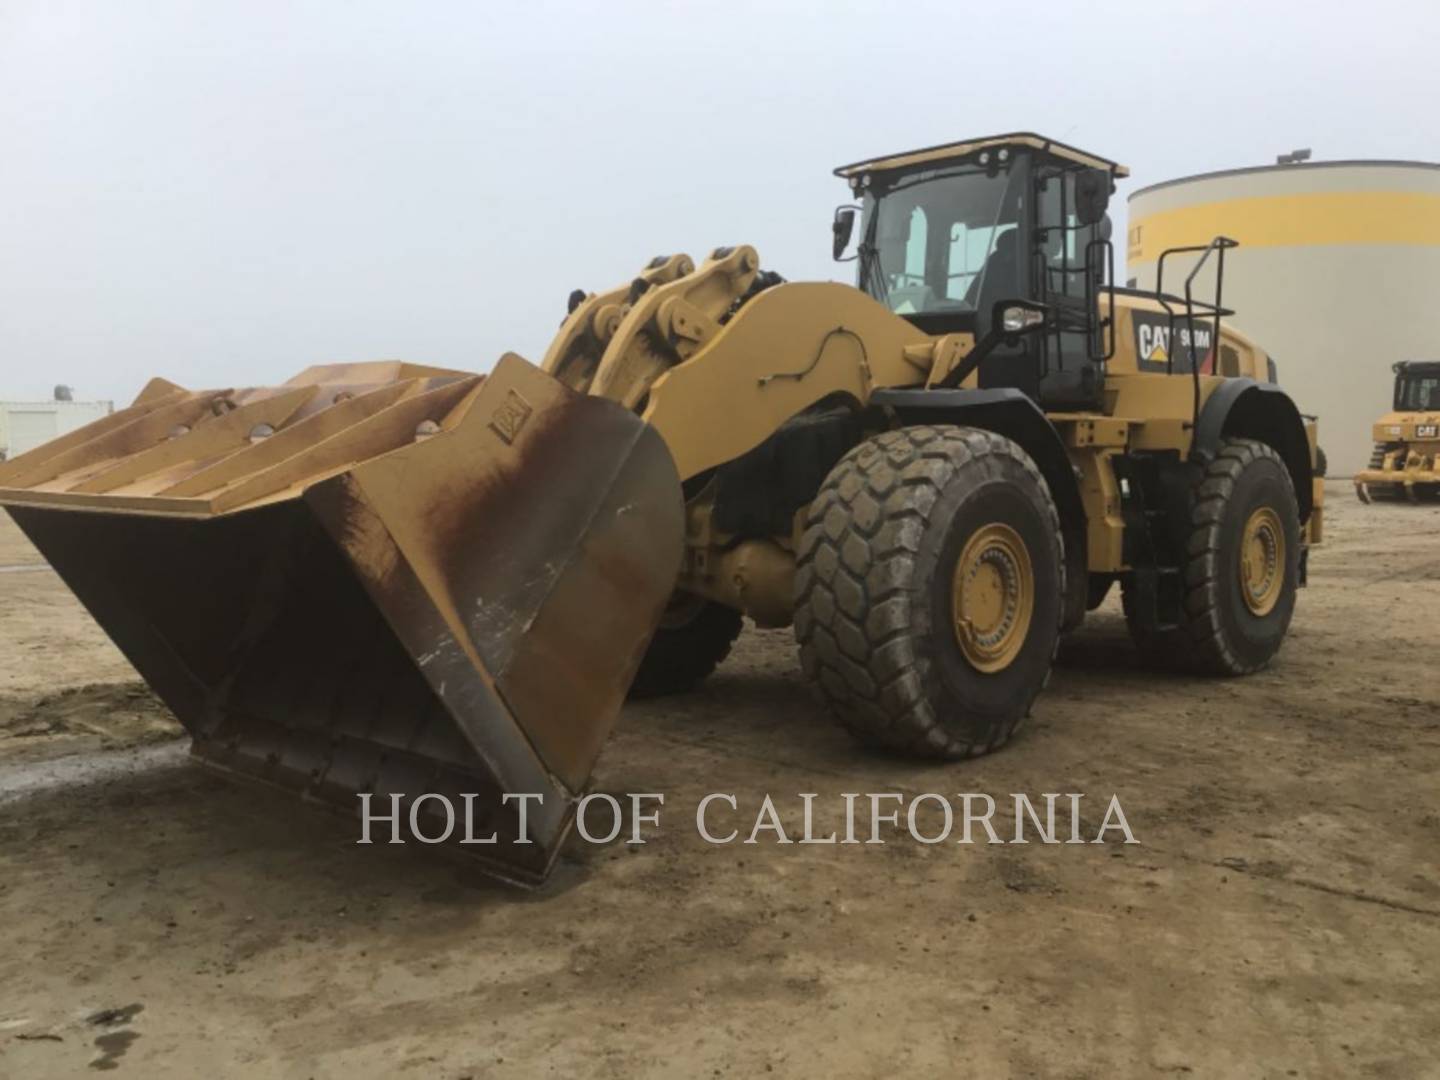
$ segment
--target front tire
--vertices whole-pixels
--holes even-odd
[[[964,427],[922,426],[888,432],[860,443],[835,466],[808,510],[797,560],[795,629],[804,670],[839,721],[866,744],[951,760],[997,750],[1012,736],[1048,679],[1059,633],[1065,593],[1063,546],[1055,504],[1035,464],[1017,444],[994,433]]]

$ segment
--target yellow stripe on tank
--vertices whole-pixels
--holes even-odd
[[[1207,243],[1220,232],[1248,247],[1341,245],[1440,245],[1440,194],[1385,191],[1304,193],[1240,198],[1192,205],[1133,218],[1128,232],[1128,258],[1130,263],[1154,261],[1166,248]]]

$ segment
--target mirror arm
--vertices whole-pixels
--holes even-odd
[[[984,360],[1000,346],[1012,344],[1029,335],[1042,332],[1051,325],[1050,313],[1043,305],[1015,300],[1000,300],[993,307],[990,327],[963,361],[935,385],[941,388],[955,388],[976,371]],[[1006,331],[1003,327],[1003,309],[1016,306],[1026,307],[1046,313],[1043,321],[1029,328],[1018,332]]]
[[[990,354],[1009,336],[997,327],[993,326],[980,339],[964,360],[935,385],[941,388],[956,388],[973,374],[984,360]]]

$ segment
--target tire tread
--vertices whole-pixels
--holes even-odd
[[[964,758],[992,752],[1011,738],[1044,683],[1038,684],[1021,712],[985,741],[965,741],[942,725],[925,690],[930,660],[914,644],[928,627],[928,606],[917,598],[915,571],[929,516],[948,485],[964,468],[996,473],[992,460],[1008,459],[1024,470],[1043,499],[1043,512],[1056,539],[1062,597],[1065,570],[1058,512],[1035,462],[1015,443],[997,434],[974,428],[922,425],[891,430],[859,444],[836,465],[807,512],[797,559],[795,626],[803,670],[842,725],[863,742],[925,757]]]

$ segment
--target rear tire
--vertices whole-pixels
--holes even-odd
[[[1296,599],[1301,539],[1298,505],[1288,470],[1274,448],[1254,440],[1229,438],[1201,476],[1194,494],[1183,567],[1184,599],[1180,627],[1147,633],[1138,626],[1128,594],[1126,598],[1127,621],[1142,658],[1156,665],[1214,675],[1244,675],[1263,668],[1280,649],[1292,618]]]
[[[839,721],[866,744],[951,760],[997,750],[1012,736],[1049,678],[1063,612],[1065,573],[1058,514],[1046,484],[1030,457],[1014,442],[993,433],[964,427],[922,426],[888,432],[860,443],[835,466],[808,510],[797,560],[795,630],[804,671]]]
[[[741,630],[743,621],[740,613],[719,603],[678,593],[667,610],[665,619],[653,637],[630,688],[629,698],[640,699],[686,692],[708,677],[729,653]]]

